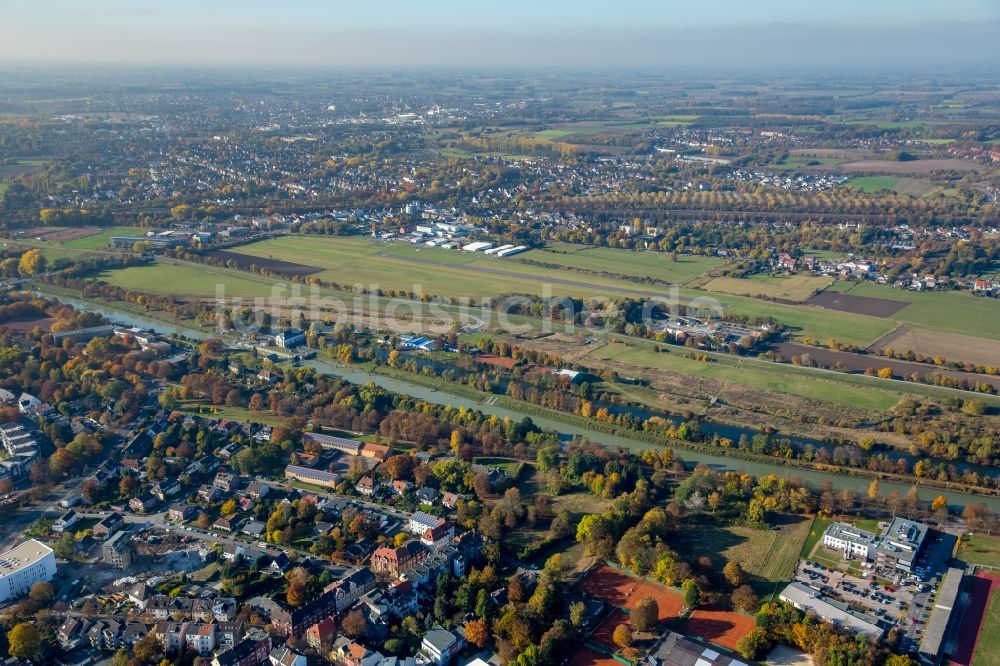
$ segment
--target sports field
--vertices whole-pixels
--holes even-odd
[[[580,647],[571,653],[563,666],[621,666],[621,662],[619,662],[612,657],[600,653],[586,647]]]
[[[733,611],[714,608],[699,608],[694,611],[683,626],[683,630],[686,634],[700,637],[705,640],[732,650],[736,649],[738,641],[752,631],[756,625],[754,618]]]
[[[831,284],[832,278],[818,276],[797,275],[788,277],[756,277],[752,279],[746,279],[726,277],[716,277],[700,287],[707,291],[719,292],[733,295],[763,298],[773,298],[801,302]]]
[[[606,565],[601,564],[591,568],[579,584],[580,589],[587,594],[619,608],[632,610],[642,598],[653,597],[657,602],[659,609],[658,621],[675,619],[684,607],[683,598],[680,593],[664,585],[652,582]]]
[[[864,193],[871,193],[886,190],[893,190],[900,179],[889,176],[863,176],[853,178],[845,183],[845,187],[857,190]]]
[[[620,624],[630,624],[629,619],[629,615],[620,609],[616,609],[597,626],[590,637],[593,642],[605,647],[613,652],[618,649],[613,639],[613,633],[616,627]]]
[[[643,368],[659,369],[731,383],[752,388],[769,390],[874,411],[882,411],[890,408],[898,402],[903,393],[881,388],[871,388],[847,384],[836,375],[822,377],[815,373],[808,376],[789,371],[789,367],[778,364],[736,366],[720,362],[707,363],[687,358],[682,351],[658,352],[652,349],[618,343],[612,343],[593,350],[590,355]]]

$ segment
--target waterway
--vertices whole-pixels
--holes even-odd
[[[473,409],[502,418],[507,417],[519,421],[527,416],[539,427],[557,432],[565,439],[580,437],[606,445],[624,447],[635,450],[659,448],[656,444],[568,424],[560,420],[527,413],[453,394],[444,389],[435,389],[394,378],[371,373],[361,368],[341,365],[316,358],[301,363],[323,373],[337,376],[355,384],[372,383],[394,393],[405,394],[430,403]],[[679,448],[677,453],[683,460],[693,463],[703,463],[721,470],[740,470],[755,476],[774,474],[780,477],[796,477],[808,484],[817,487],[828,481],[836,489],[852,489],[863,495],[867,489],[871,479],[808,469],[732,458]],[[78,298],[59,296],[48,296],[83,310],[96,312],[116,323],[150,329],[164,335],[179,335],[197,339],[206,339],[210,334],[183,325],[134,314],[103,303],[94,303]],[[960,507],[971,501],[983,503],[995,512],[1000,512],[1000,498],[929,487],[921,487],[921,499],[927,501],[939,495],[944,496],[952,507]],[[879,480],[879,490],[883,495],[895,490],[904,496],[911,485]]]

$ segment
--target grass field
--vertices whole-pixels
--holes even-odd
[[[676,261],[671,261],[668,254],[656,252],[638,252],[609,248],[584,247],[568,244],[554,244],[550,247],[531,251],[512,257],[515,262],[522,259],[563,266],[589,271],[626,274],[638,277],[651,278],[672,283],[684,283],[724,264],[724,259],[679,254]]]
[[[900,179],[888,176],[864,176],[862,177],[856,177],[846,182],[844,186],[853,189],[866,193],[871,193],[883,190],[893,190]]]
[[[484,255],[403,243],[376,243],[367,238],[295,237],[288,236],[231,249],[236,253],[257,257],[279,259],[322,269],[318,277],[343,284],[377,285],[384,289],[400,289],[458,298],[467,297],[479,299],[504,293],[544,294],[547,281],[553,294],[588,298],[598,296],[621,296],[631,292],[656,291],[668,295],[668,288],[662,285],[641,285],[626,279],[573,274],[559,269],[543,268]],[[699,274],[713,264],[695,260],[676,264],[680,269],[672,272],[665,257],[618,251],[613,261],[605,254],[596,254],[592,265],[617,266],[619,272],[630,273],[631,254],[650,272],[660,260],[664,265],[657,274],[683,276]],[[547,252],[546,257],[564,258],[569,256]]]
[[[1000,632],[995,629],[1000,626],[1000,593],[995,589],[990,597],[989,605],[983,623],[972,666],[1000,666]]]
[[[812,522],[810,526],[805,540],[802,545],[799,555],[799,559],[806,559],[812,551],[815,546],[821,539],[826,530],[833,521],[830,519],[817,516]]]
[[[681,531],[670,543],[683,556],[695,557],[708,556],[719,572],[727,561],[737,561],[749,576],[751,583],[760,594],[769,593],[773,590],[774,584],[790,580],[796,567],[803,544],[809,535],[811,520],[794,516],[793,521],[782,526],[780,530],[757,530],[742,526],[732,526],[698,525]]]
[[[759,389],[769,390],[874,411],[882,411],[890,408],[898,402],[902,394],[890,390],[849,385],[834,378],[828,379],[790,373],[783,365],[744,367],[734,366],[718,362],[708,363],[687,358],[681,350],[664,352],[620,344],[609,344],[591,352],[594,356],[639,367],[657,369],[697,376]]]
[[[1000,569],[1000,537],[981,535],[963,536],[959,545],[957,557],[966,562]]]
[[[732,295],[753,297],[776,298],[801,302],[816,292],[822,290],[832,282],[831,278],[826,277],[802,275],[788,277],[757,276],[751,279],[745,279],[726,277],[717,277],[700,287],[707,291],[720,292]]]
[[[910,305],[893,315],[893,319],[918,327],[938,331],[995,339],[1000,339],[1000,303],[993,299],[977,297],[965,292],[943,291],[914,292],[866,281],[857,284],[846,292],[853,295],[908,301]]]
[[[235,271],[185,263],[167,263],[161,261],[149,266],[140,266],[117,270],[106,271],[98,277],[109,283],[125,288],[156,294],[171,294],[180,296],[211,297],[215,295],[217,286],[223,287],[227,297],[235,296],[247,298],[269,296],[272,292],[272,287],[277,281]]]

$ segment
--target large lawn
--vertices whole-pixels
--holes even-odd
[[[625,274],[637,277],[651,278],[671,283],[684,283],[725,263],[721,258],[688,255],[677,255],[674,262],[669,254],[657,252],[638,252],[618,249],[589,247],[567,244],[554,244],[550,247],[534,250],[512,257],[516,261],[523,259],[589,271]]]
[[[187,263],[168,263],[159,261],[153,265],[132,267],[124,269],[106,271],[99,276],[104,281],[125,288],[149,293],[199,297],[213,297],[221,286],[226,297],[269,297],[272,293],[272,287],[277,281],[235,271]]]
[[[666,352],[618,343],[614,343],[594,350],[592,355],[644,368],[658,369],[727,382],[749,387],[774,391],[874,411],[887,410],[897,403],[901,394],[890,390],[854,386],[839,380],[833,375],[828,379],[815,373],[811,376],[799,375],[785,366],[777,364],[766,365],[746,364],[742,367],[716,362],[708,363],[687,358],[684,351],[670,349]]]
[[[972,536],[963,536],[958,549],[958,558],[968,563],[994,567],[1000,569],[1000,536],[988,536],[980,534]]]
[[[745,279],[726,277],[717,277],[705,284],[700,288],[710,291],[720,292],[733,295],[782,299],[801,302],[830,284],[833,280],[827,277],[803,275],[797,275],[789,277],[776,277],[762,276],[751,279]]]
[[[379,243],[365,237],[322,237],[286,236],[232,248],[231,252],[262,258],[273,258],[319,268],[318,278],[343,284],[377,285],[383,289],[422,292],[456,298],[467,297],[478,299],[510,293],[565,295],[582,298],[638,295],[642,292],[656,292],[668,296],[669,288],[663,285],[643,285],[627,279],[592,275],[518,263],[515,257],[503,259],[480,253],[469,253],[404,243]],[[634,259],[651,270],[659,261],[664,265],[659,273],[669,279],[671,262],[666,257],[611,250],[617,253],[614,260],[598,255],[596,261],[600,271],[634,274],[630,262]],[[678,262],[674,277],[696,276],[712,265],[700,261]],[[567,254],[546,253],[557,260],[570,261]]]
[[[1000,303],[995,299],[976,297],[967,292],[944,291],[912,292],[866,281],[857,284],[846,292],[852,295],[907,301],[909,305],[893,315],[893,319],[918,327],[942,332],[1000,339]]]
[[[811,520],[789,515],[789,522],[777,530],[758,530],[742,526],[720,526],[701,524],[686,527],[671,540],[671,545],[683,556],[691,558],[706,556],[712,560],[715,569],[720,571],[727,561],[737,561],[750,577],[750,581],[760,593],[771,592],[775,583],[788,581],[792,578],[804,542],[809,534]]]

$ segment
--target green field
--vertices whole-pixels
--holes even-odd
[[[764,276],[755,276],[750,279],[746,279],[727,277],[716,277],[700,287],[704,290],[742,296],[761,298],[774,298],[801,302],[831,284],[832,279],[827,277],[804,275],[795,275],[788,277]]]
[[[656,279],[671,283],[684,283],[724,264],[725,260],[719,258],[677,254],[676,261],[671,261],[668,254],[657,252],[639,252],[609,248],[583,247],[577,245],[556,243],[546,248],[529,251],[511,258],[516,262],[522,259],[563,266],[588,271],[626,274],[638,277]]]
[[[1000,569],[1000,536],[972,535],[963,536],[959,545],[957,557],[966,562]]]
[[[982,627],[972,666],[1000,666],[1000,633],[995,629],[1000,626],[1000,593],[994,590],[991,595],[988,609]]]
[[[909,306],[891,316],[895,320],[921,328],[949,333],[955,333],[1000,340],[1000,304],[997,300],[973,296],[969,292],[943,291],[914,292],[866,281],[857,284],[846,292],[852,295],[874,297],[910,302]]]
[[[272,295],[272,285],[281,282],[273,279],[268,279],[240,272],[188,263],[168,263],[160,261],[152,265],[132,267],[124,269],[107,271],[99,275],[100,279],[123,288],[156,294],[171,294],[182,296],[211,297],[215,295],[217,286],[223,287],[226,297],[266,297]]]
[[[884,190],[894,190],[900,179],[889,176],[863,176],[853,178],[846,182],[844,186],[865,193],[872,193]]]
[[[669,544],[683,556],[691,559],[706,555],[712,560],[716,571],[720,571],[727,561],[737,561],[749,576],[751,583],[760,594],[772,592],[775,583],[789,581],[793,576],[802,546],[808,535],[811,520],[789,515],[793,522],[785,525],[779,530],[758,530],[742,526],[719,526],[708,524],[701,524],[679,531]]]
[[[400,289],[450,297],[468,297],[479,299],[506,293],[545,294],[548,287],[552,294],[583,298],[636,295],[640,292],[651,291],[669,295],[669,288],[663,285],[644,285],[622,278],[577,274],[559,269],[545,268],[477,253],[468,253],[405,243],[376,243],[367,238],[302,237],[288,236],[254,243],[230,250],[248,256],[280,259],[323,269],[316,275],[322,279],[343,284],[377,285],[384,289]],[[634,259],[641,271],[653,272],[665,278],[696,275],[717,262],[713,260],[696,260],[673,263],[661,255],[643,254],[617,250],[594,254],[593,266],[616,268],[621,272],[632,273],[630,262]],[[569,254],[545,253],[545,257],[567,262],[574,260]],[[613,261],[606,252],[615,252]]]
[[[740,367],[718,362],[708,363],[687,358],[681,349],[663,352],[621,344],[609,344],[591,352],[592,356],[645,368],[658,369],[725,382],[758,389],[762,389],[874,411],[883,411],[892,407],[900,400],[901,393],[879,388],[870,388],[851,385],[833,378],[799,375],[789,371],[787,366],[776,364]]]

